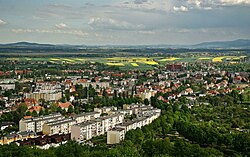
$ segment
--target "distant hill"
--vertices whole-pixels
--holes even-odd
[[[234,48],[245,49],[249,49],[250,47],[250,40],[244,39],[237,39],[239,40],[230,41],[226,41],[210,42],[206,42],[194,45],[188,46],[190,48],[211,48],[209,49],[216,48],[230,49]]]
[[[47,44],[40,44],[36,43],[22,42],[18,42],[16,43],[2,44],[0,44],[0,46],[6,46],[21,47],[40,47],[38,46],[51,47],[55,46],[57,45]]]
[[[0,48],[17,48],[26,49],[24,48],[33,49],[70,49],[75,49],[94,48],[98,48],[102,49],[111,48],[126,48],[130,49],[130,48],[134,49],[153,48],[169,48],[178,49],[182,48],[195,49],[215,49],[219,48],[224,49],[250,49],[250,40],[246,39],[237,39],[239,40],[229,41],[223,41],[207,42],[191,45],[169,45],[165,44],[159,45],[109,45],[97,46],[75,45],[61,45],[45,44],[33,43],[25,42],[21,42],[5,44],[0,44]]]

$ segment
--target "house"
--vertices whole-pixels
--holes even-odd
[[[39,114],[40,111],[45,109],[43,108],[45,107],[43,107],[39,105],[40,106],[33,106],[27,111],[30,111],[32,113],[34,111],[35,111]]]
[[[66,111],[67,113],[70,106],[75,107],[69,102],[64,102],[66,103],[58,102],[57,105],[59,107],[63,110],[64,108]]]
[[[37,106],[38,105],[38,101],[33,98],[26,98],[25,97],[24,102],[27,106],[29,110],[31,108],[34,106]]]

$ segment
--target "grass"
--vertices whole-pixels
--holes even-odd
[[[205,62],[209,61],[216,62],[222,62],[226,60],[229,63],[234,64],[238,63],[241,59],[243,59],[248,56],[220,56],[212,57],[214,56],[197,55],[199,56],[181,57],[129,57],[123,57],[101,58],[98,57],[94,58],[88,58],[66,57],[43,57],[45,58],[39,57],[25,57],[15,58],[13,57],[5,58],[5,60],[14,61],[45,61],[55,64],[82,64],[86,62],[97,63],[102,63],[106,65],[113,66],[117,66],[123,69],[127,69],[127,70],[135,68],[138,69],[152,69],[154,65],[158,65],[165,66],[166,63],[171,62],[198,62],[196,61]]]

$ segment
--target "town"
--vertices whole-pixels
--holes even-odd
[[[207,61],[187,62],[181,62],[173,61],[164,63],[163,66],[152,65],[152,69],[144,70],[133,69],[120,71],[118,67],[103,64],[96,62],[90,62],[69,64],[64,62],[51,64],[38,61],[29,61],[30,68],[23,68],[24,61],[12,60],[5,60],[1,62],[4,71],[0,71],[0,86],[1,90],[0,94],[1,112],[1,138],[0,142],[2,145],[14,143],[20,146],[35,146],[41,149],[48,149],[51,147],[57,147],[71,140],[93,146],[97,144],[92,140],[101,136],[107,146],[122,143],[126,138],[127,133],[131,130],[136,130],[150,124],[161,116],[161,112],[166,112],[169,105],[175,110],[193,111],[200,107],[212,105],[218,106],[228,104],[250,101],[250,77],[250,72],[242,69],[246,68],[250,60],[246,55],[239,63],[233,64],[229,57],[225,57],[222,62]],[[237,132],[244,132],[249,133],[249,121],[237,122],[235,121],[232,128]],[[177,136],[175,133],[181,133],[181,130],[169,135],[169,137]],[[250,111],[246,104],[243,109]],[[6,64],[14,66],[6,68]],[[63,68],[61,70],[57,69],[59,67]],[[243,126],[245,122],[247,126]]]

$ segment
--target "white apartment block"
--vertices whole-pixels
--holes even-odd
[[[129,104],[124,104],[123,107],[123,109],[130,109],[142,106],[144,106],[144,104],[133,104],[127,105]]]
[[[133,129],[140,128],[143,126],[150,124],[154,120],[160,116],[160,113],[158,113],[154,112],[147,116],[143,117],[140,118],[133,121],[125,122],[121,124],[116,125],[116,127],[112,130],[107,132],[107,144],[114,144],[118,143],[124,139],[125,137],[126,132]]]
[[[133,109],[121,109],[123,110],[118,110],[111,112],[114,114],[119,114],[117,113],[122,114],[125,116],[128,116],[133,114]]]
[[[73,82],[74,85],[78,84],[83,86],[84,87],[89,87],[91,85],[95,90],[97,87],[102,88],[108,88],[110,86],[109,82]]]
[[[124,115],[122,114],[117,114],[115,115],[103,117],[90,121],[89,121],[79,124],[72,126],[71,135],[71,139],[79,141],[92,139],[90,138],[97,136],[102,135],[106,132],[110,130],[118,124],[122,123],[124,119]]]
[[[71,128],[75,123],[76,125],[76,121],[71,118],[66,118],[64,119],[52,122],[46,123],[43,125],[43,134],[49,135],[60,134],[67,134],[71,133]]]
[[[105,113],[110,114],[113,112],[111,111],[116,111],[117,109],[117,107],[112,106],[110,107],[96,108],[94,108],[95,113],[96,112],[100,112],[101,114]]]
[[[2,89],[3,90],[8,90],[15,89],[15,84],[0,84],[0,86]]]
[[[61,83],[59,82],[37,82],[36,85],[35,92],[46,93],[51,93],[61,91]]]
[[[93,120],[101,116],[99,115],[102,113],[96,112],[85,112],[87,113],[83,113],[76,115],[72,116],[73,119],[76,120],[76,123],[82,123],[88,121]]]
[[[34,92],[32,93],[25,93],[25,97],[28,98],[33,98],[38,101],[41,99],[44,99],[46,101],[56,101],[62,98],[62,92],[51,92],[53,93],[45,92]]]
[[[19,131],[29,131],[38,132],[42,132],[44,122],[45,123],[59,120],[65,118],[59,113],[54,113],[56,114],[52,114],[44,116],[37,117],[24,119],[24,118],[19,121]]]
[[[125,129],[121,128],[115,128],[112,130],[107,132],[107,144],[115,144],[119,143],[125,139]]]

